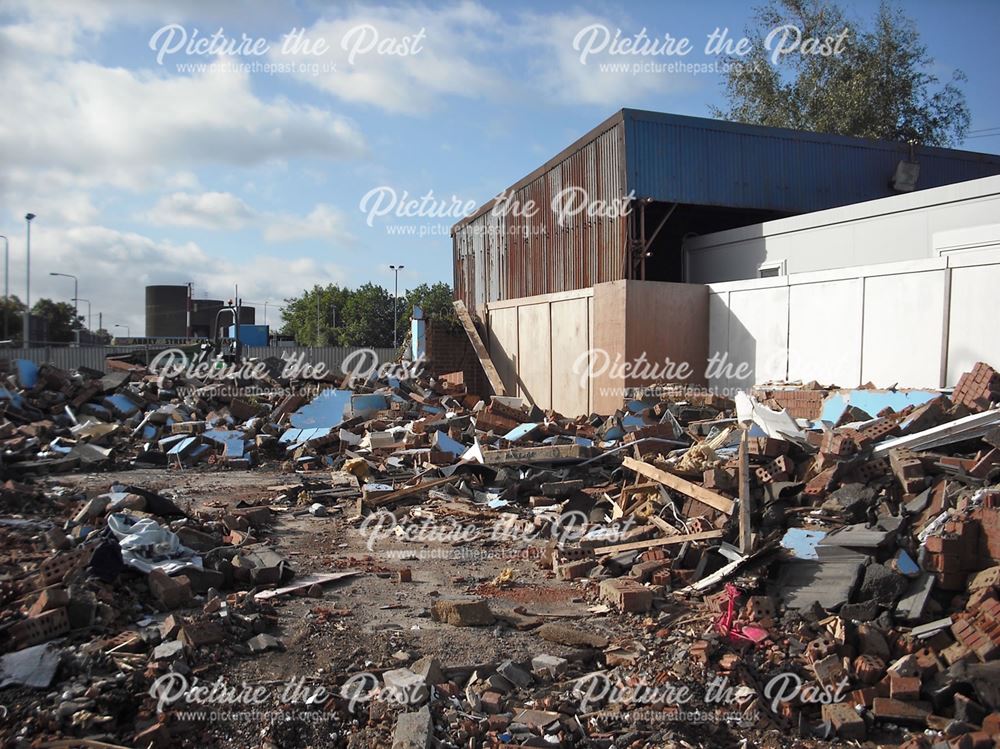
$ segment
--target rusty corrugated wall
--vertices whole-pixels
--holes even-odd
[[[624,277],[628,215],[591,216],[585,211],[566,216],[561,225],[552,201],[569,188],[580,188],[613,208],[627,194],[623,119],[619,115],[610,119],[543,167],[514,186],[508,194],[507,210],[494,200],[453,228],[455,296],[475,310],[486,302],[582,288]],[[509,206],[527,207],[529,203],[538,209],[531,216],[524,210],[514,211]]]
[[[920,165],[918,190],[1000,173],[1000,156],[921,146],[911,150],[906,144],[751,125],[663,113],[623,109],[508,190],[514,203],[521,206],[532,200],[540,209],[531,217],[498,210],[493,200],[452,228],[455,297],[464,300],[471,311],[488,302],[584,288],[598,283],[628,278],[625,261],[629,239],[641,240],[641,215],[591,216],[581,212],[560,226],[550,201],[567,187],[585,189],[591,200],[611,205],[634,191],[637,200],[685,206],[774,212],[779,215],[794,215],[898,194],[890,184],[898,162],[912,159]],[[732,225],[729,217],[714,231]],[[748,214],[747,224],[761,220]]]

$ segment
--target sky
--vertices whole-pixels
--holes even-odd
[[[73,281],[52,272],[77,275],[80,299],[89,299],[95,330],[100,312],[106,329],[127,325],[133,335],[144,331],[144,286],[193,283],[195,298],[232,298],[236,285],[245,303],[257,307],[258,322],[279,323],[281,301],[319,283],[357,286],[372,281],[393,290],[392,265],[400,265],[399,290],[452,279],[450,228],[458,219],[518,180],[624,106],[708,117],[712,106],[725,105],[722,73],[608,69],[620,60],[713,62],[703,49],[709,33],[726,28],[734,41],[743,36],[751,6],[734,2],[461,2],[384,4],[347,2],[200,0],[0,0],[0,233],[10,238],[10,293],[25,299],[25,213],[35,213],[31,237],[31,298],[72,299]],[[905,5],[935,60],[934,72],[946,80],[957,67],[969,78],[964,88],[973,119],[964,149],[1000,153],[1000,106],[993,34],[1000,25],[1000,3],[908,1]],[[684,57],[611,55],[611,36],[633,37],[642,30],[659,41],[688,39],[693,50]],[[841,2],[853,18],[870,18],[878,5],[873,2]]]

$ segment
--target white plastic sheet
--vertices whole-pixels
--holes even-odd
[[[128,515],[115,513],[108,517],[108,526],[117,538],[121,548],[123,561],[128,565],[146,573],[158,568],[168,575],[188,567],[202,568],[202,561],[195,551],[183,545],[175,534],[159,525],[156,521],[148,518],[137,520]]]

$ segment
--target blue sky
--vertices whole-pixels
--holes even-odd
[[[704,40],[717,26],[740,38],[750,12],[745,2],[506,3],[474,2],[414,4],[201,1],[116,3],[103,0],[12,0],[0,6],[0,148],[4,156],[0,179],[0,232],[11,237],[11,292],[24,295],[24,212],[38,213],[32,232],[32,297],[71,298],[72,281],[47,275],[52,271],[79,275],[81,298],[91,299],[94,318],[143,330],[143,289],[146,284],[194,282],[196,296],[229,297],[234,284],[274,322],[281,299],[315,283],[392,283],[389,264],[404,263],[400,286],[451,280],[451,227],[455,206],[483,203],[623,106],[702,116],[723,103],[720,73],[620,73],[599,69],[607,54],[594,53],[584,65],[573,39],[587,27],[690,39],[694,50],[683,61],[702,62]],[[906,2],[944,79],[954,67],[964,70],[973,131],[1000,127],[993,33],[1000,27],[1000,2]],[[369,216],[361,206],[368,199],[432,195],[443,217]],[[182,43],[221,29],[224,42],[263,40],[268,52],[189,53]],[[969,150],[1000,152],[999,130],[966,140]],[[283,37],[298,28],[313,49],[281,50]],[[854,17],[871,17],[875,2],[842,3]]]

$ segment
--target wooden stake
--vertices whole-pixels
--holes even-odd
[[[752,549],[751,508],[748,449],[748,432],[744,428],[741,433],[738,456],[739,508],[740,551],[745,555],[751,554]]]

